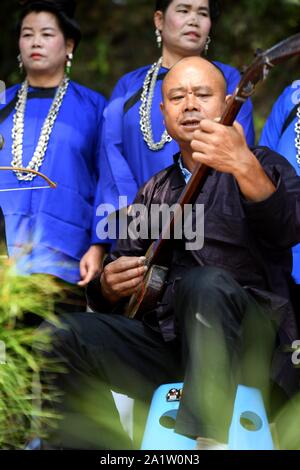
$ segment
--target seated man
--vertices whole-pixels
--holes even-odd
[[[297,335],[293,313],[289,303],[287,282],[291,269],[291,247],[300,240],[300,182],[293,169],[285,159],[265,148],[248,149],[241,126],[226,127],[217,122],[226,105],[225,82],[221,72],[211,63],[199,57],[190,57],[179,61],[164,78],[162,110],[168,132],[180,145],[181,153],[175,157],[175,163],[152,178],[138,193],[136,201],[149,210],[155,204],[173,205],[178,199],[197,162],[203,162],[211,169],[196,202],[205,206],[204,247],[187,246],[185,237],[172,241],[172,257],[164,294],[154,310],[146,312],[141,319],[129,319],[123,315],[125,301],[142,286],[147,267],[144,256],[151,242],[147,237],[126,237],[118,241],[116,248],[109,256],[100,278],[93,281],[87,288],[89,303],[93,310],[106,313],[87,313],[64,316],[64,328],[53,328],[53,358],[59,358],[65,366],[66,373],[56,375],[54,383],[64,394],[56,408],[63,416],[55,433],[50,436],[52,445],[67,448],[123,448],[129,445],[123,437],[110,389],[135,397],[138,409],[149,401],[155,388],[163,383],[184,380],[184,389],[175,427],[176,432],[198,439],[199,446],[226,441],[237,383],[259,387],[267,401],[271,382],[290,396],[297,388],[298,382],[288,349]],[[50,381],[49,373],[43,379]]]

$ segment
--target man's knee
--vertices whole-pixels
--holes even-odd
[[[176,288],[176,293],[179,296],[187,296],[190,298],[195,295],[198,296],[202,294],[209,295],[216,295],[229,287],[233,290],[240,288],[229,272],[219,268],[206,266],[204,267],[197,267],[190,270],[181,280],[178,285],[178,291]]]
[[[49,343],[49,348],[47,348],[46,353],[54,354],[70,347],[74,347],[76,342],[75,338],[78,336],[78,332],[81,329],[80,324],[83,324],[84,320],[83,316],[85,313],[81,314],[75,313],[77,314],[64,314],[60,316],[56,323],[45,321],[40,325],[38,329],[44,332],[48,339],[47,343]],[[37,343],[37,347],[39,346]]]
[[[243,289],[234,279],[231,274],[222,269],[211,267],[198,267],[191,270],[177,285],[174,301],[175,316],[179,319],[179,322],[187,320],[191,324],[200,317],[205,323],[211,325],[215,322],[225,324],[236,324],[236,321],[240,322],[246,305],[246,295]]]

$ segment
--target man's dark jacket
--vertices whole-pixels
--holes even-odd
[[[172,302],[175,283],[189,269],[194,266],[204,265],[222,268],[230,273],[240,285],[249,291],[260,302],[271,308],[274,320],[278,324],[281,357],[275,359],[276,366],[274,374],[277,382],[290,392],[295,387],[294,374],[287,374],[292,368],[291,355],[282,351],[284,345],[290,346],[298,334],[293,311],[289,302],[289,287],[292,265],[291,247],[300,242],[300,179],[286,159],[266,148],[257,147],[252,150],[276,187],[276,191],[266,200],[257,203],[246,201],[242,196],[235,178],[231,175],[211,170],[196,203],[204,204],[205,228],[205,239],[203,249],[195,251],[186,251],[184,242],[174,242],[172,249],[172,262],[166,289],[161,301],[155,310],[144,316],[144,321],[153,325],[158,325],[166,341],[171,340],[176,336],[176,326],[173,319]],[[177,161],[171,166],[152,177],[140,190],[134,203],[144,204],[149,210],[151,205],[166,203],[170,205],[176,203],[185,185],[185,181]],[[107,263],[121,256],[144,256],[151,241],[139,239],[135,240],[129,239],[117,241],[116,247],[107,259]],[[101,295],[98,278],[89,285],[87,291],[89,305],[95,310],[104,312],[110,309]]]

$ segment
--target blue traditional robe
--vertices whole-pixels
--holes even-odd
[[[132,202],[139,188],[155,174],[173,163],[173,155],[179,151],[178,144],[173,140],[158,151],[150,150],[144,140],[140,127],[140,118],[139,111],[141,103],[140,98],[144,80],[150,66],[145,66],[127,74],[120,79],[115,88],[104,114],[100,170],[101,188],[101,202],[108,204],[108,213],[126,204],[124,199],[119,206],[119,197],[126,196],[128,204]],[[154,142],[160,141],[164,129],[163,118],[160,109],[160,104],[162,100],[161,88],[163,75],[167,72],[167,68],[161,67],[156,84],[152,106],[152,123]],[[242,107],[237,120],[243,125],[248,144],[252,145],[254,141],[254,130],[252,114],[252,105],[249,99]],[[215,61],[215,64],[222,70],[227,82],[227,92],[232,94],[240,79],[240,74],[235,68]]]
[[[284,124],[290,113],[297,103],[300,103],[300,82],[295,82],[295,85],[288,86],[277,100],[274,105],[270,115],[264,127],[260,141],[260,145],[266,146],[279,153],[285,157],[295,169],[298,175],[300,176],[300,168],[296,160],[296,156],[295,137],[296,139],[295,125],[297,120],[296,116],[294,119],[282,133]],[[300,244],[299,244],[293,248],[293,276],[297,283],[300,284]],[[294,86],[298,84],[298,87]]]
[[[103,112],[106,102],[103,96],[89,89],[71,81],[65,95],[51,134],[44,160],[39,170],[58,184],[56,189],[31,190],[0,192],[0,204],[5,215],[7,243],[9,255],[17,258],[19,269],[25,273],[48,273],[71,283],[79,282],[79,260],[92,244],[99,242],[95,230],[95,215],[99,197],[99,184],[100,140],[102,128]],[[43,124],[54,98],[56,88],[34,88],[30,87],[26,106],[23,145],[23,166],[27,166],[32,157],[38,141]],[[0,165],[11,165],[12,155],[12,131],[15,106],[15,97],[20,85],[16,85],[7,90],[6,105],[0,106],[0,134],[4,135],[5,143],[4,148],[0,152]],[[0,171],[0,189],[19,188],[47,185],[45,181],[39,177],[35,177],[31,182],[18,180],[13,172]]]

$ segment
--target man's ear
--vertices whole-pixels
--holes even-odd
[[[232,96],[233,95],[227,95],[225,98],[225,105],[227,105]]]
[[[154,13],[154,23],[156,28],[161,32],[163,28],[163,24],[164,16],[162,11],[158,10]]]
[[[163,116],[163,122],[164,126],[166,126],[165,123],[165,107],[163,102],[161,102],[160,105],[160,110]]]
[[[222,113],[224,112],[227,105],[232,96],[233,95],[226,95],[223,105],[222,109]]]

